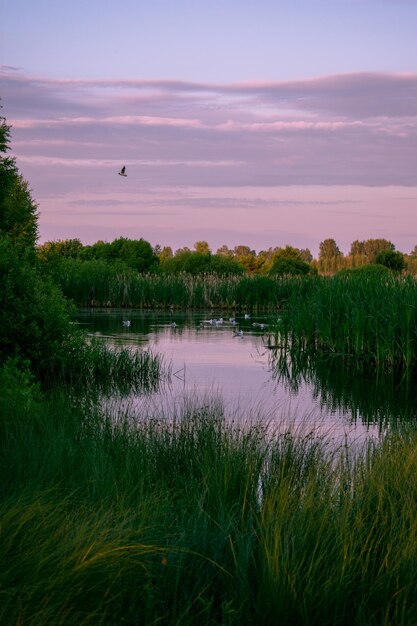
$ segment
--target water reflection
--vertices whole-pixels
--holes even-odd
[[[208,322],[221,319],[221,312],[149,312],[118,310],[86,310],[78,312],[77,321],[92,334],[114,344],[151,349],[171,364],[171,380],[150,397],[134,399],[137,404],[146,403],[148,410],[166,409],[186,395],[220,395],[230,414],[262,415],[272,420],[284,419],[301,422],[316,420],[327,431],[335,430],[342,436],[348,431],[357,439],[377,434],[393,421],[416,418],[417,414],[417,387],[414,380],[380,373],[376,376],[350,370],[334,362],[314,362],[301,358],[290,361],[287,355],[280,358],[268,349],[268,325],[275,320],[257,315],[246,319],[244,315],[228,316],[219,323]],[[130,325],[122,324],[129,319]],[[236,331],[242,331],[242,337]]]
[[[400,370],[387,371],[355,367],[335,358],[328,360],[313,359],[301,354],[289,356],[284,353],[277,353],[273,358],[273,372],[278,384],[288,384],[295,392],[303,383],[312,386],[314,396],[320,400],[320,404],[328,409],[339,410],[350,413],[353,422],[360,421],[368,425],[377,425],[381,428],[401,422],[417,419],[417,387],[416,372]]]

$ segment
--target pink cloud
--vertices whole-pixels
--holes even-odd
[[[151,239],[168,237],[181,229],[191,237],[200,227],[215,237],[217,231],[247,233],[247,240],[266,229],[294,236],[305,223],[316,232],[343,226],[350,233],[348,219],[362,224],[356,238],[363,238],[377,226],[377,213],[365,221],[347,205],[347,214],[339,210],[341,201],[351,201],[357,210],[359,200],[351,190],[350,198],[330,196],[330,188],[358,188],[362,198],[368,198],[364,189],[403,187],[417,187],[417,74],[357,74],[323,77],[300,81],[235,83],[223,85],[161,80],[54,80],[40,78],[1,68],[0,81],[5,115],[12,126],[12,147],[19,167],[34,189],[35,198],[45,212],[41,229],[77,228],[70,212],[78,201],[77,220],[81,220],[83,202],[97,202],[97,214],[113,198],[116,211],[126,211],[126,233],[142,224]],[[391,196],[378,233],[389,238],[399,203]],[[311,190],[305,204],[288,194],[283,198],[280,189]],[[169,212],[164,224],[153,224],[148,207]],[[400,206],[412,238],[411,216],[417,209],[414,201],[409,211]],[[127,163],[130,172],[122,188],[116,170]],[[79,227],[94,233],[94,226],[86,215]],[[319,207],[335,200],[328,213],[322,215]],[[110,232],[113,212],[109,211],[106,225]],[[135,222],[135,204],[142,219]],[[218,211],[216,226],[212,223],[214,211]],[[223,190],[216,201],[216,190]],[[383,192],[377,200],[382,205]]]

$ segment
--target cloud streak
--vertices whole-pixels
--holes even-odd
[[[327,76],[294,81],[260,81],[224,84],[169,80],[58,80],[27,75],[23,70],[2,66],[0,70],[0,91],[7,121],[12,124],[13,152],[41,207],[44,199],[49,212],[52,201],[69,211],[73,201],[96,198],[114,198],[115,206],[128,211],[132,197],[144,199],[141,194],[146,190],[146,200],[157,212],[158,207],[184,208],[184,219],[199,219],[214,209],[226,211],[224,228],[229,232],[236,227],[237,212],[245,208],[269,211],[299,206],[279,197],[277,189],[291,186],[325,188],[342,185],[378,188],[417,187],[417,74],[362,73]],[[203,196],[179,197],[174,190],[204,189]],[[128,164],[128,177],[121,188],[117,170],[123,164]],[[327,198],[310,196],[309,208],[330,202]],[[260,190],[255,196],[244,198],[240,191],[249,187]],[[392,227],[391,215],[396,211],[387,210],[387,229]],[[225,224],[229,213],[233,213],[234,224]],[[183,227],[184,232],[194,232],[188,221]],[[160,233],[165,226],[155,222],[155,232]],[[172,222],[167,232],[180,226]],[[336,209],[342,198],[332,200]],[[219,198],[214,195],[215,190],[222,190]],[[142,211],[143,218],[153,217]]]

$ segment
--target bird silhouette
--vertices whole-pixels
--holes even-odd
[[[123,166],[120,171],[119,174],[121,176],[127,177],[127,176],[126,172],[125,174],[126,166]]]

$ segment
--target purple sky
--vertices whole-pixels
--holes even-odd
[[[12,127],[12,147],[21,171],[31,186],[40,211],[40,241],[78,237],[85,243],[122,236],[147,239],[153,245],[192,246],[196,240],[206,239],[214,251],[221,245],[247,244],[258,251],[273,246],[309,247],[315,256],[321,240],[332,236],[345,253],[353,240],[382,237],[392,240],[398,249],[408,253],[417,243],[417,54],[414,31],[417,20],[417,1],[351,0],[274,2],[220,2],[216,0],[208,7],[198,1],[126,3],[124,12],[119,5],[91,0],[86,7],[78,0],[62,7],[50,0],[15,0],[0,16],[0,92],[4,114]],[[127,179],[116,175],[121,166],[126,165]]]

